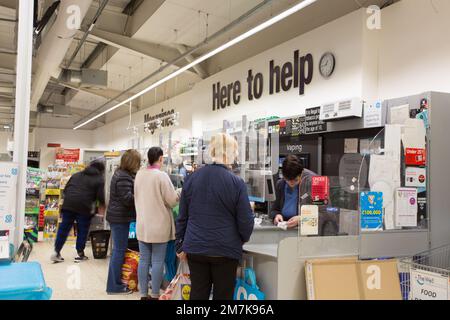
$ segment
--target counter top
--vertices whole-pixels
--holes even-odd
[[[278,254],[278,244],[245,244],[243,247],[244,250],[249,252],[254,253],[265,255],[277,258]]]

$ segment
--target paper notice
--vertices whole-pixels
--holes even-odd
[[[400,164],[401,156],[401,141],[402,125],[391,125],[387,124],[385,128],[385,155],[391,158]]]
[[[417,189],[413,188],[397,188],[395,195],[395,221],[397,227],[417,227],[417,214],[418,210],[417,195]]]
[[[358,153],[358,138],[354,138],[356,139],[345,139],[344,144],[344,153],[348,154],[349,153]]]
[[[366,155],[370,154],[370,140],[368,139],[360,139],[360,154],[362,155]]]
[[[406,167],[405,174],[405,186],[410,187],[418,187],[425,188],[426,186],[426,170],[425,168],[413,167]]]
[[[410,111],[409,105],[400,105],[402,106],[394,107],[390,108],[390,119],[389,123],[392,124],[398,124],[402,125],[404,124],[406,120],[410,118]]]
[[[300,233],[302,236],[307,235],[318,235],[318,218],[319,220],[318,206],[316,205],[304,205],[301,207],[300,224]]]
[[[373,103],[368,103],[364,105],[364,128],[380,127],[383,125],[382,122],[382,105],[381,101],[377,101]]]
[[[405,149],[410,148],[425,149],[426,147],[425,143],[426,131],[425,126],[423,121],[419,119],[408,119],[405,123],[405,125],[403,129],[402,140]]]

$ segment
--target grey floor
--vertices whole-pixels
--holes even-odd
[[[106,294],[106,285],[109,259],[93,259],[91,247],[87,247],[85,251],[90,260],[80,263],[74,263],[73,260],[76,255],[76,251],[74,247],[74,243],[68,242],[62,251],[62,255],[66,261],[62,263],[55,264],[50,261],[50,257],[53,247],[53,242],[40,242],[35,244],[32,252],[29,261],[36,261],[40,263],[42,268],[47,286],[53,289],[53,293],[52,300],[139,300],[139,293],[134,293],[130,295],[111,296]]]

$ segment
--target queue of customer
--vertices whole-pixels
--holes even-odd
[[[242,255],[243,244],[248,241],[253,230],[254,216],[249,202],[245,182],[229,170],[239,154],[236,139],[226,134],[218,134],[211,139],[210,152],[213,163],[196,170],[187,181],[181,194],[175,190],[168,175],[161,168],[163,164],[163,150],[157,146],[148,150],[148,167],[139,169],[141,161],[139,153],[135,150],[128,150],[123,154],[120,164],[111,181],[109,202],[106,219],[110,223],[113,242],[113,249],[108,273],[107,294],[128,294],[132,292],[121,282],[121,268],[126,250],[130,222],[136,220],[136,235],[139,243],[140,257],[138,272],[139,289],[142,300],[155,300],[159,298],[161,285],[163,280],[164,264],[168,242],[176,239],[177,255],[180,259],[188,262],[191,275],[191,300],[208,300],[212,289],[214,299],[232,300],[237,268]],[[176,226],[171,209],[180,204],[179,215]],[[149,295],[149,273],[151,269],[151,291]]]

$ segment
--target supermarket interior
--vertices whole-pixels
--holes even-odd
[[[450,300],[450,214],[448,202],[450,150],[446,134],[450,119],[450,0],[0,0],[0,300],[220,300],[229,302],[243,300]]]

